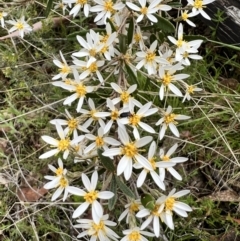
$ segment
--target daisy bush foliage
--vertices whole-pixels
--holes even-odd
[[[96,27],[89,29],[87,23],[84,31],[75,32],[77,49],[72,49],[71,59],[66,59],[64,52],[60,51],[58,56],[52,60],[58,71],[51,76],[53,86],[64,90],[65,96],[63,103],[65,111],[60,118],[49,121],[56,128],[56,133],[43,135],[42,140],[48,147],[38,158],[49,159],[49,170],[55,174],[45,176],[46,180],[45,188],[53,191],[51,200],[79,200],[72,214],[76,229],[80,231],[76,238],[87,237],[90,241],[97,240],[104,241],[111,240],[134,241],[157,240],[164,235],[164,231],[168,228],[172,230],[181,224],[175,220],[176,214],[184,219],[193,208],[178,199],[189,194],[190,190],[175,190],[175,182],[183,180],[181,174],[177,171],[179,163],[187,162],[188,158],[179,154],[181,143],[181,131],[191,117],[184,114],[183,104],[191,101],[195,92],[201,93],[202,89],[187,82],[191,75],[185,73],[185,68],[191,65],[192,61],[201,61],[199,50],[203,40],[196,37],[189,42],[184,33],[184,27],[195,27],[193,20],[199,14],[210,21],[210,16],[206,12],[207,6],[214,0],[188,0],[186,6],[181,5],[181,1],[141,0],[114,1],[110,0],[63,0],[55,3],[54,10],[62,14],[68,14],[74,19],[92,19]],[[23,16],[18,19],[8,19],[8,12],[0,12],[1,26],[11,33],[16,31],[22,39],[33,30]],[[172,137],[177,140],[173,145],[162,147],[161,142]],[[73,173],[75,165],[81,172],[73,179],[69,173]],[[167,183],[165,178],[174,176],[172,183]],[[73,170],[67,170],[65,166],[72,166]],[[157,95],[148,96],[153,90]]]

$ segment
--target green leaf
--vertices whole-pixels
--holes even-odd
[[[150,210],[153,210],[155,206],[155,200],[150,194],[146,194],[141,198],[141,202],[144,207]]]
[[[126,186],[116,175],[114,175],[116,182],[121,191],[126,195],[134,199],[135,199],[135,195],[134,194],[131,190],[131,189]]]
[[[47,6],[45,12],[45,17],[49,17],[48,16],[52,8],[53,4],[53,0],[48,0]]]
[[[128,36],[128,44],[130,45],[132,42],[133,37],[134,33],[134,23],[133,18],[131,18],[129,24],[128,33],[127,38]]]
[[[173,24],[168,20],[165,18],[161,17],[157,14],[155,14],[153,15],[157,18],[158,22],[153,24],[154,27],[155,25],[155,28],[161,29],[163,32],[168,33],[173,33],[175,32],[175,28]]]
[[[108,207],[110,211],[114,209],[117,199],[117,184],[115,178],[112,178],[112,180],[109,187],[109,191],[113,192],[114,194],[114,196],[110,199],[108,203]]]
[[[125,54],[127,50],[128,45],[127,44],[127,36],[123,34],[119,34],[118,38],[119,36],[119,44],[120,52],[123,54]]]
[[[101,162],[106,169],[112,172],[116,171],[115,170],[115,168],[113,164],[113,160],[108,157],[102,155],[103,151],[104,150],[99,149],[97,150],[98,154],[99,157]]]
[[[126,70],[129,76],[129,79],[135,83],[138,83],[137,77],[133,71],[130,67],[130,65],[129,67],[126,63],[125,68],[126,66]]]

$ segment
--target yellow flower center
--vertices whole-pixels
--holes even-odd
[[[4,18],[3,17],[3,13],[0,12],[0,19]]]
[[[59,182],[61,187],[64,188],[68,186],[68,180],[64,177],[63,176],[60,180],[60,182]]]
[[[108,49],[108,46],[104,46],[101,50],[101,53],[105,53]]]
[[[138,152],[137,148],[134,143],[129,143],[127,144],[123,147],[121,151],[122,151],[122,154],[127,156],[131,158],[133,158]]]
[[[143,7],[140,11],[143,15],[146,15],[148,12],[148,8],[147,7]]]
[[[84,195],[84,199],[87,200],[85,201],[91,204],[97,199],[98,195],[98,191],[92,191]]]
[[[194,5],[193,6],[197,9],[202,9],[203,7],[203,1],[201,0],[195,0]]]
[[[99,118],[94,116],[94,115],[96,112],[96,110],[91,110],[90,113],[90,115],[95,121],[99,119]]]
[[[164,156],[160,158],[164,161],[170,161],[170,157],[166,155],[164,155]]]
[[[71,72],[71,68],[67,65],[64,64],[62,68],[59,69],[60,72],[64,74],[67,74]]]
[[[68,126],[71,132],[72,131],[74,130],[77,129],[78,125],[78,123],[77,119],[71,119],[69,120],[68,121]]]
[[[99,224],[93,223],[92,226],[91,230],[92,232],[92,228],[95,232],[93,235],[97,236],[99,231],[103,231],[105,234],[105,226],[103,221],[100,221]]]
[[[185,58],[188,58],[189,55],[188,52],[185,51],[183,54],[184,59]]]
[[[158,216],[159,218],[160,214],[158,211],[160,206],[161,205],[155,205],[155,206],[151,213],[155,216]]]
[[[169,197],[165,202],[165,209],[167,210],[171,210],[172,212],[175,202],[175,198],[171,197]]]
[[[176,44],[178,48],[179,47],[182,47],[184,43],[186,43],[186,41],[185,41],[181,38],[179,39],[178,39]]]
[[[192,85],[191,85],[187,87],[187,92],[190,94],[194,94],[195,87]]]
[[[147,62],[151,62],[154,61],[156,55],[154,54],[156,53],[148,52],[146,56],[147,57],[145,57]]]
[[[76,92],[80,98],[81,97],[82,97],[86,95],[87,91],[86,90],[86,86],[82,85],[83,84],[78,84],[76,87]]]
[[[185,21],[188,19],[188,15],[186,11],[185,10],[182,14],[182,20]]]
[[[15,26],[18,30],[23,30],[24,28],[24,24],[21,22],[17,22]]]
[[[87,0],[77,0],[76,4],[78,4],[83,5],[87,3]]]
[[[154,157],[149,160],[149,161],[154,171],[156,168],[156,157]]]
[[[88,70],[89,69],[91,73],[93,73],[97,71],[98,69],[97,63],[95,62],[94,62],[89,66]]]
[[[128,103],[129,102],[130,94],[128,92],[124,91],[123,91],[120,96],[121,99],[123,103]]]
[[[70,140],[68,139],[61,139],[58,144],[58,148],[60,151],[64,151],[68,149],[70,145]]]
[[[139,204],[135,202],[131,203],[131,204],[129,208],[130,212],[134,212],[134,213],[138,211],[139,211]]]
[[[119,112],[116,110],[115,110],[111,112],[111,119],[113,120],[117,120],[119,116]]]
[[[171,82],[173,78],[171,75],[167,74],[165,74],[162,80],[163,84],[166,86],[168,86]]]
[[[59,167],[55,172],[57,176],[61,176],[63,173],[63,168]]]
[[[129,118],[129,120],[130,124],[134,126],[138,125],[139,121],[140,123],[141,118],[142,117],[136,114],[132,114]]]
[[[75,84],[73,80],[69,78],[66,78],[64,81],[65,84],[70,85],[74,85]]]
[[[106,43],[109,37],[109,35],[107,33],[106,35],[102,35],[101,43]]]
[[[171,123],[177,124],[177,122],[173,119],[175,119],[177,115],[176,115],[172,113],[171,114],[165,115],[165,117],[164,121],[167,125]]]
[[[93,58],[96,54],[96,50],[94,49],[93,49],[89,50],[90,57],[91,56],[93,56]]]
[[[113,2],[111,0],[109,1],[105,1],[104,6],[105,11],[108,11],[112,13],[116,10],[113,9]]]
[[[104,145],[104,141],[102,137],[98,136],[97,137],[95,141],[97,146],[98,147],[102,147]]]
[[[130,241],[138,241],[142,240],[141,237],[140,233],[137,231],[133,231],[129,234],[128,239]]]
[[[140,34],[135,34],[134,37],[135,42],[138,43],[139,43],[142,38]]]

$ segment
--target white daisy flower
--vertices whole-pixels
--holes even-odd
[[[196,11],[194,14],[194,12],[188,13],[188,10],[184,10],[184,13],[181,9],[181,17],[182,21],[186,21],[190,26],[195,27],[197,26],[193,23],[193,22],[188,19],[191,17],[193,17],[197,15]]]
[[[147,239],[143,236],[154,237],[155,235],[149,232],[145,231],[144,231],[138,227],[135,227],[127,230],[125,230],[124,229],[123,234],[126,236],[124,237],[119,241],[147,241]]]
[[[94,22],[98,22],[99,20],[103,19],[105,25],[108,17],[110,19],[113,14],[117,11],[123,10],[122,9],[126,6],[121,2],[115,3],[111,0],[94,0],[98,5],[91,7],[90,11],[93,12],[99,12],[96,17],[95,16]]]
[[[135,217],[136,212],[137,212],[142,209],[144,208],[141,203],[140,199],[136,199],[138,200],[130,200],[132,201],[124,206],[126,208],[120,216],[119,215],[118,222],[119,222],[125,218],[126,216],[126,223],[128,224],[131,218],[131,216]]]
[[[79,43],[83,48],[78,52],[72,54],[73,56],[78,57],[84,57],[88,56],[90,58],[94,58],[94,60],[99,52],[100,54],[100,52],[104,45],[103,43],[100,43],[100,37],[99,33],[94,32],[91,28],[90,31],[90,32],[86,34],[86,40],[84,40],[81,36],[77,36],[77,39]]]
[[[176,193],[176,189],[174,189],[168,194],[170,195],[166,196],[165,195],[159,198],[158,201],[159,202],[161,203],[160,209],[163,210],[161,214],[161,218],[163,222],[164,221],[169,228],[173,230],[174,229],[173,218],[172,220],[173,212],[173,211],[177,213],[178,215],[182,217],[186,217],[188,216],[187,212],[191,212],[192,210],[192,208],[188,205],[182,202],[176,200],[176,199],[185,195],[189,193],[191,191],[187,190],[183,190]]]
[[[194,94],[194,92],[199,92],[203,90],[204,89],[199,88],[195,85],[189,85],[185,83],[186,90],[185,91],[186,95],[185,93],[182,103],[183,102],[187,99],[189,101],[190,101],[192,97],[190,96]]]
[[[153,0],[148,7],[146,6],[147,2],[146,0],[139,0],[141,7],[139,7],[136,5],[130,2],[126,2],[126,5],[131,9],[137,12],[139,12],[141,13],[138,17],[136,21],[139,22],[143,20],[144,16],[145,16],[152,22],[156,23],[158,21],[156,17],[152,14],[155,13],[159,10],[158,4],[159,5],[161,1],[162,0]]]
[[[68,191],[72,194],[76,195],[81,196],[84,198],[85,202],[80,205],[74,212],[72,218],[76,218],[82,215],[87,209],[91,204],[92,210],[92,216],[95,223],[99,223],[103,214],[103,209],[101,205],[97,200],[98,198],[106,200],[111,199],[114,195],[115,194],[109,191],[97,191],[96,188],[98,181],[98,175],[97,171],[94,171],[93,175],[92,173],[91,182],[89,179],[83,172],[82,175],[82,180],[83,184],[87,190],[88,191],[85,191],[81,189],[76,187],[73,187]]]
[[[121,143],[113,138],[105,136],[104,138],[104,135],[103,128],[100,127],[98,130],[98,134],[99,135],[95,136],[92,134],[86,134],[85,137],[90,140],[95,141],[88,146],[86,148],[84,151],[84,154],[88,153],[94,149],[97,148],[104,148],[102,149],[106,150],[108,149],[108,145],[117,146],[119,146]]]
[[[67,120],[65,119],[55,119],[50,121],[50,123],[56,125],[56,123],[60,124],[62,126],[67,126],[64,130],[64,131],[66,134],[67,135],[71,135],[73,133],[76,137],[78,134],[77,130],[88,133],[89,131],[88,129],[80,125],[79,122],[78,118],[73,118],[70,114],[66,108],[65,110],[67,116]]]
[[[168,163],[173,163],[174,165],[178,163],[186,162],[189,159],[185,157],[178,157],[170,158],[171,155],[175,152],[178,147],[178,144],[175,144],[168,150],[166,154],[164,154],[164,150],[162,149],[160,149],[159,155],[162,161]],[[165,177],[165,169],[170,172],[172,176],[173,176],[178,180],[182,180],[182,178],[180,174],[172,167],[160,167],[159,170],[159,174],[162,181],[164,181]]]
[[[64,79],[66,78],[68,74],[72,72],[71,68],[67,63],[61,51],[60,50],[60,54],[62,62],[56,59],[53,60],[53,62],[58,68],[59,66],[59,74],[55,75],[52,79],[52,80],[56,80],[60,78]]]
[[[100,125],[103,129],[105,128],[105,124],[103,120],[106,117],[111,115],[111,113],[109,112],[101,112],[97,110],[93,101],[90,97],[88,100],[88,103],[90,110],[80,109],[80,111],[79,112],[88,116],[89,116],[89,118],[83,125],[83,127],[87,128],[91,125],[93,121],[98,121]]]
[[[112,230],[107,226],[111,226],[110,227],[116,226],[116,223],[112,221],[108,220],[109,216],[108,214],[104,215],[103,215],[98,223],[95,222],[95,221],[88,219],[82,219],[76,220],[79,224],[73,226],[76,228],[86,229],[77,236],[77,238],[81,238],[87,235],[90,236],[92,241],[96,240],[103,241],[109,241],[111,240],[118,241],[119,236]]]
[[[148,102],[139,109],[136,113],[132,112],[128,118],[124,118],[120,119],[120,122],[125,125],[129,125],[133,127],[133,132],[135,139],[140,139],[140,135],[137,128],[138,127],[140,126],[141,128],[150,133],[155,133],[155,130],[149,125],[143,122],[142,123],[142,118],[145,117],[149,116],[157,112],[159,110],[156,108],[150,108],[152,104],[152,102]]]
[[[121,101],[123,103],[123,107],[127,112],[127,107],[129,111],[132,112],[134,108],[134,105],[138,106],[139,108],[143,105],[142,104],[131,96],[131,92],[132,94],[137,88],[137,84],[135,84],[129,87],[126,91],[121,89],[122,88],[115,83],[111,83],[111,86],[116,92],[120,94],[120,96],[113,99],[112,101],[114,105],[115,105]]]
[[[5,21],[8,23],[14,26],[9,29],[9,33],[13,32],[17,30],[21,38],[25,37],[24,36],[24,33],[28,33],[32,31],[32,27],[25,21],[25,17],[23,15],[20,19],[16,20],[11,20]]]
[[[156,150],[156,142],[152,142],[149,148],[148,156],[148,160],[151,164],[152,166],[152,170],[145,168],[142,171],[139,175],[137,181],[137,187],[141,187],[143,183],[144,183],[148,173],[149,173],[154,181],[158,186],[160,188],[163,190],[165,190],[165,186],[163,182],[163,178],[162,180],[160,175],[156,172],[159,167],[159,169],[164,168],[162,169],[171,167],[175,165],[175,163],[167,162],[160,161],[162,162],[156,162],[156,157],[154,157]],[[143,168],[141,164],[139,163],[135,163],[134,166],[135,169]]]
[[[176,39],[173,37],[172,36],[168,36],[168,39],[177,47],[176,50],[175,57],[176,61],[180,61],[183,57],[182,58],[182,54],[186,52],[191,53],[195,52],[194,53],[198,52],[197,49],[199,47],[203,40],[195,40],[188,42],[183,39],[183,27],[182,23],[180,23],[178,29],[178,39]]]
[[[106,25],[107,34],[103,36],[100,35],[100,41],[103,46],[100,52],[102,53],[107,60],[111,60],[111,56],[112,58],[114,55],[114,50],[113,43],[116,42],[117,38],[117,32],[113,32],[112,34],[111,26],[108,22]]]
[[[190,118],[189,116],[176,114],[172,113],[172,107],[170,106],[169,105],[164,115],[164,117],[160,118],[160,120],[155,124],[157,125],[161,125],[160,131],[159,134],[159,139],[162,140],[168,127],[169,127],[171,131],[176,137],[180,137],[179,131],[178,130],[176,126],[179,123],[175,121],[178,120],[186,120]]]
[[[103,152],[102,155],[106,156],[111,157],[118,155],[123,156],[120,160],[117,167],[117,174],[118,176],[124,173],[124,176],[126,180],[130,179],[132,173],[133,161],[136,161],[140,163],[144,168],[149,168],[147,169],[152,170],[152,167],[148,160],[140,154],[138,149],[146,145],[150,142],[151,142],[152,138],[151,136],[147,136],[135,141],[130,141],[128,134],[125,129],[121,128],[118,128],[118,134],[120,139],[123,144],[124,145],[118,148],[112,148]]]
[[[149,227],[149,226],[152,221],[153,229],[154,233],[156,237],[159,237],[160,235],[160,218],[162,214],[162,212],[164,208],[164,206],[161,206],[162,202],[161,202],[158,200],[157,200],[154,205],[153,209],[152,210],[145,208],[141,209],[136,215],[136,217],[141,218],[146,217],[147,219],[143,222],[141,226],[141,230],[146,229],[144,228]]]
[[[67,7],[66,3],[65,5],[63,1],[60,1],[56,3],[54,7],[54,10],[61,9],[63,14],[64,16],[65,14],[65,12],[67,8]]]
[[[157,41],[156,39],[151,45],[150,48],[145,51],[138,52],[136,53],[137,57],[136,60],[138,63],[136,66],[137,69],[141,69],[144,66],[147,70],[149,75],[156,74],[158,64],[163,64],[167,65],[169,63],[165,59],[161,57],[156,55]]]
[[[63,0],[64,3],[70,4],[75,3],[74,7],[71,9],[70,14],[71,15],[73,15],[73,17],[76,17],[79,12],[81,8],[83,8],[85,17],[88,17],[90,8],[91,6],[87,3],[90,1],[86,0]]]
[[[57,188],[57,189],[52,196],[51,201],[53,201],[57,199],[62,193],[64,191],[63,201],[65,201],[67,197],[69,189],[69,183],[67,178],[66,177],[67,170],[64,168],[63,167],[63,163],[61,159],[59,157],[58,162],[58,168],[53,167],[55,166],[49,165],[48,164],[49,169],[55,173],[57,175],[55,176],[44,176],[45,179],[50,180],[50,182],[46,183],[44,186],[45,189],[48,189]]]
[[[209,20],[211,20],[210,16],[202,9],[205,9],[207,4],[214,2],[216,0],[186,0],[188,1],[188,5],[192,6],[192,11],[193,13],[197,13],[197,14],[199,13],[205,18]]]
[[[51,147],[55,147],[55,149],[53,149],[39,156],[39,159],[43,159],[56,155],[60,152],[63,152],[63,159],[66,159],[68,156],[70,152],[71,147],[75,144],[80,142],[86,137],[83,135],[77,137],[72,140],[70,140],[70,139],[66,133],[63,130],[62,126],[57,122],[55,124],[57,131],[58,134],[60,138],[60,140],[55,139],[49,136],[44,135],[42,138],[45,142],[51,145]]]
[[[84,83],[84,81],[81,81],[78,73],[76,69],[73,69],[74,81],[70,81],[72,82],[69,84],[65,82],[61,81],[58,81],[51,83],[55,86],[57,86],[70,91],[71,92],[75,92],[64,100],[63,104],[65,105],[69,105],[74,101],[77,99],[79,99],[76,110],[78,113],[82,107],[83,103],[87,93],[89,93],[93,92],[95,87],[91,86],[86,86]]]
[[[77,66],[81,67],[84,71],[80,74],[79,79],[82,80],[86,78],[90,75],[96,74],[98,78],[98,80],[102,83],[104,82],[103,78],[100,72],[99,71],[99,67],[102,67],[104,65],[105,61],[103,60],[98,61],[94,58],[90,58],[87,62],[85,61],[79,60],[75,58],[74,57],[73,63]]]
[[[105,126],[104,129],[104,134],[106,134],[111,128],[114,122],[116,122],[119,127],[123,127],[123,126],[120,121],[120,117],[121,115],[124,111],[124,109],[118,110],[114,105],[112,100],[108,98],[107,101],[107,106],[110,110],[111,111],[110,114],[111,119],[109,121]]]
[[[168,90],[171,90],[176,96],[181,97],[183,96],[181,92],[177,86],[173,84],[173,83],[180,80],[188,78],[191,75],[185,74],[178,74],[174,75],[174,73],[178,70],[182,68],[181,63],[168,67],[170,66],[163,67],[159,67],[159,72],[160,80],[162,83],[159,92],[160,101],[164,99],[165,92],[168,92]]]
[[[142,52],[145,47],[144,40],[145,42],[148,38],[147,36],[143,36],[142,33],[142,32],[139,26],[137,25],[135,30],[135,34],[133,35],[132,44],[132,45],[135,44],[139,44],[141,51],[142,49]]]
[[[5,18],[8,14],[6,12],[2,11],[1,13],[0,11],[0,19],[2,28],[4,28],[5,25],[4,20],[4,16]]]

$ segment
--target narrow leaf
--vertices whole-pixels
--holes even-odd
[[[116,171],[115,170],[115,168],[113,164],[113,160],[112,160],[108,157],[102,155],[103,151],[100,149],[97,150],[98,154],[99,157],[101,162],[106,169],[112,172]]]
[[[123,34],[119,34],[119,44],[120,52],[123,54],[125,54],[127,50],[127,46],[128,48],[127,43],[127,36]]]
[[[129,24],[128,33],[127,38],[128,36],[128,44],[130,45],[132,42],[133,37],[134,33],[134,23],[133,18],[131,18]]]
[[[114,194],[114,196],[110,199],[108,203],[108,207],[110,211],[114,209],[117,199],[118,195],[117,197],[117,184],[115,178],[112,178],[112,180],[109,187],[109,191],[113,192]]]
[[[121,191],[126,195],[134,199],[135,199],[135,195],[134,194],[129,187],[127,187],[116,175],[114,176],[117,184]]]
[[[126,63],[125,68],[126,66],[126,70],[129,76],[129,79],[135,83],[138,83],[137,78],[137,77],[133,71],[130,67],[130,65],[129,67]]]
[[[49,17],[48,16],[52,8],[53,4],[53,0],[48,0],[47,6],[45,12],[45,17]]]

